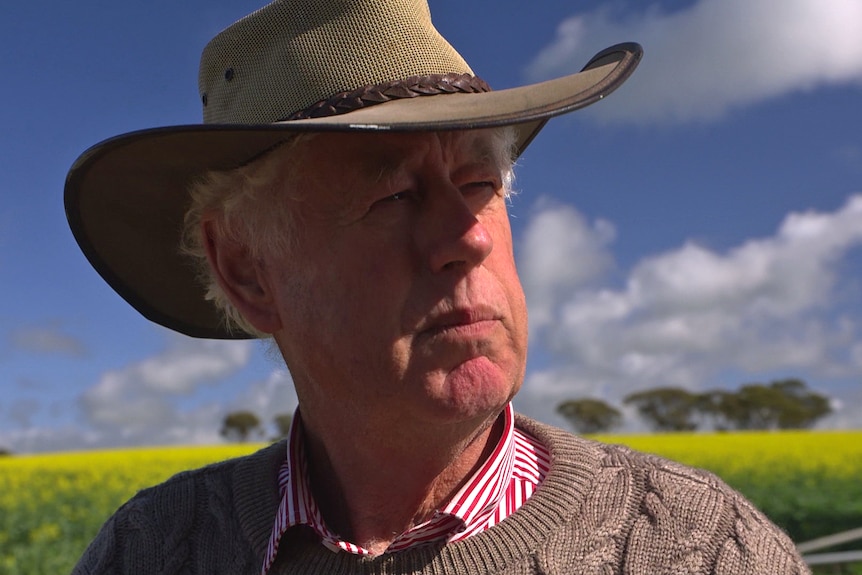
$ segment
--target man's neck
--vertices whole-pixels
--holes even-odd
[[[488,424],[481,426],[470,435],[454,436],[445,442],[439,433],[434,433],[423,442],[398,442],[386,446],[374,441],[325,441],[312,430],[306,429],[306,448],[311,484],[316,502],[329,528],[346,540],[363,547],[374,555],[384,552],[394,539],[410,528],[427,520],[452,497],[492,453],[502,434],[504,418],[500,415]],[[398,447],[402,444],[413,446],[406,449]]]

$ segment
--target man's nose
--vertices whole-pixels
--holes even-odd
[[[453,194],[451,189],[441,197],[435,199],[427,221],[423,223],[429,265],[433,274],[459,268],[469,269],[480,264],[486,259],[493,249],[493,239],[489,229],[477,215],[456,187]]]

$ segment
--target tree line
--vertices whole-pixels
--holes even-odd
[[[243,410],[226,413],[219,433],[228,440],[243,443],[251,439],[267,439],[267,434],[265,424],[253,411]],[[292,414],[278,414],[273,417],[272,422],[276,435],[268,437],[270,441],[275,441],[287,435],[292,421]]]
[[[623,405],[634,407],[635,411],[656,432],[691,431],[710,429],[721,431],[744,430],[807,429],[832,412],[830,399],[809,389],[804,381],[797,379],[781,379],[768,384],[754,383],[743,385],[735,391],[715,390],[696,393],[677,387],[663,387],[644,390],[626,395],[622,401]],[[616,407],[597,398],[582,398],[564,401],[555,408],[577,433],[586,434],[610,432],[623,423],[623,412]],[[230,441],[245,442],[251,439],[276,440],[287,435],[293,417],[289,414],[274,415],[271,424],[276,434],[267,436],[267,426],[255,413],[245,410],[226,413],[219,433]]]
[[[830,399],[809,389],[804,381],[797,379],[782,379],[768,383],[753,383],[742,385],[737,391],[713,390],[697,393],[676,387],[664,387],[644,390],[627,395],[622,400],[624,405],[634,407],[639,416],[656,432],[710,430],[721,431],[748,430],[807,429],[832,412]],[[587,434],[612,431],[621,425],[623,418],[622,410],[599,399],[581,398],[562,402],[557,407],[557,413],[564,417],[577,433]]]

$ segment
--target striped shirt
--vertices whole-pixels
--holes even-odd
[[[386,552],[395,552],[414,546],[443,539],[449,542],[461,540],[490,528],[514,512],[531,496],[548,472],[550,457],[548,450],[529,434],[515,428],[513,407],[509,403],[503,411],[504,431],[492,454],[446,505],[425,522],[404,532],[392,542]],[[321,543],[331,550],[367,555],[369,551],[357,545],[341,539],[328,529],[313,498],[308,481],[300,417],[295,417],[287,438],[287,458],[280,468],[278,480],[281,500],[270,538],[261,574],[267,575],[276,557],[281,538],[288,528],[299,525],[306,525],[312,528],[321,539]]]

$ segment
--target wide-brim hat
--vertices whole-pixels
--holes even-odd
[[[519,154],[550,117],[576,110],[602,99],[625,81],[641,58],[641,47],[633,43],[620,44],[599,52],[579,73],[527,86],[492,92],[432,25],[426,0],[277,0],[225,29],[208,44],[202,56],[199,83],[205,123],[136,131],[103,141],[83,153],[70,168],[65,187],[65,207],[72,232],[88,260],[114,290],[149,320],[190,336],[223,339],[250,337],[225,326],[220,311],[206,299],[193,265],[178,251],[183,219],[189,201],[188,186],[206,171],[238,168],[294,133],[327,131],[360,132],[430,131],[515,126]]]

